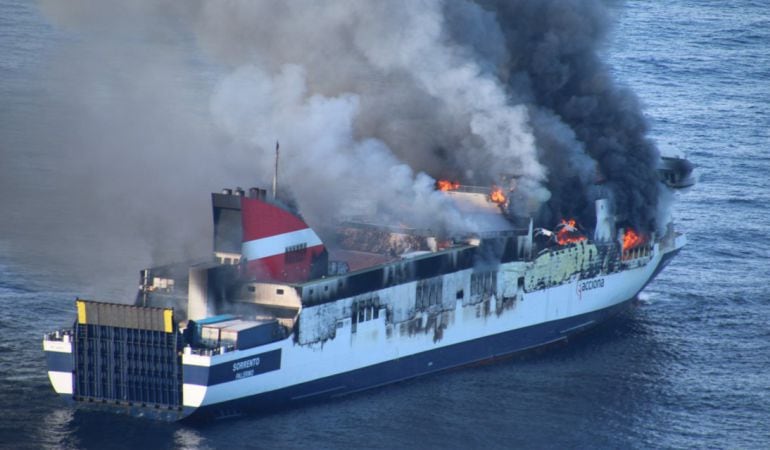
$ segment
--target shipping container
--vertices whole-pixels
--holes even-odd
[[[204,325],[201,326],[200,337],[200,344],[210,347],[217,347],[221,345],[220,340],[220,329],[242,322],[239,318],[216,323]]]
[[[230,325],[221,329],[220,338],[221,345],[231,345],[240,350],[262,345],[276,340],[280,338],[279,327],[278,321],[274,319],[272,320],[258,322],[248,321],[241,321],[241,323]]]
[[[236,316],[229,314],[221,314],[223,315],[212,316],[197,320],[190,320],[188,323],[184,333],[185,337],[187,343],[193,346],[197,346],[201,344],[202,327],[236,319]]]
[[[200,326],[213,324],[236,319],[236,316],[229,314],[223,314],[209,317],[193,321]]]

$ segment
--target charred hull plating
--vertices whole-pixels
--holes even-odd
[[[234,416],[247,412],[264,412],[340,396],[452,368],[494,359],[563,340],[592,327],[623,310],[685,244],[685,238],[670,227],[663,237],[650,236],[634,248],[623,248],[623,229],[617,231],[604,202],[598,202],[596,240],[580,236],[567,243],[542,239],[549,234],[528,228],[499,230],[468,240],[445,242],[424,233],[386,230],[369,225],[342,229],[337,241],[358,246],[329,250],[299,216],[277,202],[267,201],[264,191],[252,190],[248,196],[239,191],[213,195],[215,261],[153,268],[142,271],[142,287],[133,306],[77,300],[78,319],[72,328],[49,334],[43,339],[50,379],[56,392],[78,404],[160,420],[203,419]],[[489,203],[487,196],[460,199]],[[493,203],[486,211],[503,210]]]
[[[377,364],[360,369],[316,380],[266,393],[228,401],[218,404],[188,410],[190,420],[208,420],[250,413],[269,412],[313,402],[318,402],[450,369],[502,358],[550,344],[565,341],[571,336],[587,330],[620,312],[628,306],[630,300],[600,311],[485,337]]]

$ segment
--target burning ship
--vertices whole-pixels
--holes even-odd
[[[552,230],[533,227],[533,222],[511,214],[512,206],[502,188],[470,188],[443,181],[436,183],[467,214],[483,215],[492,225],[475,235],[450,238],[422,230],[376,225],[360,221],[341,224],[332,243],[324,243],[295,210],[260,188],[227,190],[211,195],[214,222],[213,255],[209,260],[142,269],[139,292],[133,305],[76,299],[77,319],[72,327],[47,334],[43,342],[50,381],[59,395],[76,404],[169,421],[232,417],[248,411],[261,412],[332,398],[464,365],[500,358],[570,338],[621,312],[685,245],[686,239],[669,224],[662,235],[640,233],[624,225],[606,198],[595,201],[595,229],[589,234],[574,220],[564,220]],[[659,168],[662,186],[681,187],[671,181],[685,179],[690,175],[667,173],[682,164]]]

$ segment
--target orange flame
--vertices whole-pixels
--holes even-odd
[[[459,189],[460,185],[461,184],[457,182],[453,182],[446,180],[438,180],[436,183],[436,188],[441,191],[448,191],[455,190]]]
[[[575,243],[588,239],[583,235],[581,234],[577,228],[575,219],[566,220],[562,219],[561,224],[561,229],[556,234],[556,240],[559,245],[566,245],[571,243]]]
[[[505,203],[506,201],[506,197],[501,188],[494,186],[493,186],[489,196],[489,199],[493,202],[501,205]]]
[[[645,238],[635,232],[635,230],[628,228],[624,234],[623,243],[623,251],[636,247],[645,243]]]

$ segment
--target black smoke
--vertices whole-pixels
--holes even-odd
[[[583,224],[591,226],[593,220],[592,203],[596,196],[610,193],[617,213],[637,228],[646,231],[654,230],[659,193],[656,166],[659,155],[657,149],[647,136],[648,127],[636,96],[628,89],[618,85],[599,53],[606,40],[612,22],[606,4],[600,1],[580,0],[482,0],[478,3],[495,14],[504,36],[507,59],[502,76],[513,95],[529,102],[540,158],[549,171],[547,186],[553,195],[547,205],[552,216],[578,217]],[[579,154],[585,152],[593,161],[580,161]],[[603,189],[596,186],[597,181],[603,183]],[[595,174],[590,171],[595,161]]]

